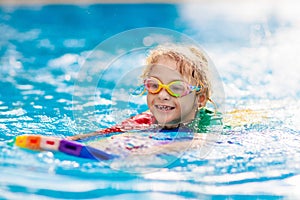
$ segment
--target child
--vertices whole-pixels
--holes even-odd
[[[206,131],[206,128],[211,125],[218,125],[222,124],[221,119],[216,117],[216,113],[205,108],[208,101],[215,105],[210,98],[211,92],[211,86],[208,77],[208,61],[203,53],[197,47],[181,45],[161,45],[152,50],[147,59],[147,66],[142,75],[144,82],[142,87],[143,93],[147,91],[147,104],[150,110],[126,120],[120,124],[115,126],[91,133],[74,136],[67,138],[71,140],[77,140],[101,134],[116,132],[125,132],[131,130],[141,130],[148,129],[155,124],[162,130],[177,130],[181,127],[187,127],[196,132],[201,132]]]

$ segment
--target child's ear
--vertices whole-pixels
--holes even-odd
[[[206,105],[207,99],[206,95],[204,94],[200,94],[199,96],[198,103],[198,107],[204,107]]]

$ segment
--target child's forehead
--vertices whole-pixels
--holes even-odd
[[[154,77],[159,79],[162,83],[167,84],[173,81],[183,81],[190,84],[193,84],[188,81],[190,80],[188,77],[181,74],[178,69],[171,68],[165,65],[159,65],[155,64],[153,65],[152,65],[148,74],[148,77]]]
[[[163,65],[160,63],[156,64],[153,64],[151,67],[149,72],[149,76],[152,76],[157,77],[161,79],[168,80],[183,80],[183,77],[176,68],[171,67],[167,65]]]
[[[187,81],[190,80],[190,74],[184,73],[187,70],[180,70],[181,67],[188,68],[191,67],[185,62],[184,61],[180,62],[174,58],[167,55],[161,55],[156,58],[154,64],[153,62],[149,72],[153,74],[155,73],[159,74],[163,72],[161,71],[166,71],[168,76],[173,76],[171,77],[176,78],[177,76],[177,80],[183,80]]]

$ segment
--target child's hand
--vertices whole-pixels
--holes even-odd
[[[75,141],[82,139],[83,139],[94,136],[98,135],[98,133],[96,132],[91,132],[93,133],[84,134],[80,134],[72,136],[67,137],[66,140],[70,140]]]
[[[81,133],[80,135],[76,135],[67,137],[64,139],[69,140],[70,140],[74,141],[82,139],[81,137],[82,137]]]

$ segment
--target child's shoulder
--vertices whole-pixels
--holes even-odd
[[[204,118],[208,118],[212,119],[213,117],[213,119],[222,118],[222,113],[218,111],[212,111],[211,109],[207,108],[203,108],[199,110],[197,114],[197,117]]]
[[[203,108],[198,111],[195,119],[193,124],[195,125],[195,122],[198,126],[198,128],[200,127],[204,127],[216,125],[222,125],[222,113],[215,111],[213,111],[207,108]]]

